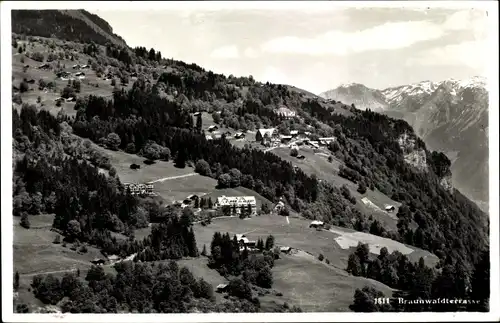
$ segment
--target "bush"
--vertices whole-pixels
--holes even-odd
[[[28,229],[30,228],[30,222],[28,216],[29,215],[25,212],[23,212],[21,216],[21,218],[20,225],[25,228]]]
[[[29,86],[27,82],[23,81],[20,84],[19,89],[21,93],[23,93],[29,91]]]
[[[31,54],[30,58],[34,60],[39,62],[43,62],[45,59],[44,55],[42,53],[38,52],[35,52]]]
[[[297,157],[298,155],[298,150],[294,148],[295,149],[291,149],[290,154],[292,157]]]
[[[319,261],[323,261],[324,259],[324,255],[323,254],[319,254],[318,259]]]
[[[198,160],[195,166],[195,172],[196,172],[203,176],[211,176],[211,172],[210,165],[205,160],[201,159],[199,160]]]
[[[23,102],[21,97],[20,94],[14,94],[12,99],[13,103],[19,104],[23,104],[21,103]]]
[[[54,240],[53,243],[56,244],[60,244],[61,242],[61,236],[59,235],[57,235]]]

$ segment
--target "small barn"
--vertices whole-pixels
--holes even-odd
[[[392,205],[388,205],[385,207],[385,211],[389,212],[393,212],[395,209],[396,208]]]
[[[214,130],[218,130],[218,126],[214,125],[212,125],[208,127],[208,131],[211,132],[216,131]]]
[[[228,288],[228,284],[220,284],[216,286],[216,292],[221,293],[226,292]]]
[[[201,114],[201,112],[196,112],[192,115],[195,116],[200,116]]]
[[[258,129],[257,133],[256,134],[256,141],[261,141],[265,139],[266,137],[270,139],[275,135],[275,128],[270,128],[268,129]]]
[[[316,221],[312,221],[309,226],[311,228],[322,228],[324,226],[324,222],[322,221],[314,220]]]
[[[292,249],[291,247],[287,246],[281,246],[280,248],[280,252],[287,254],[290,254]]]
[[[92,264],[97,265],[103,265],[105,262],[105,260],[100,258],[96,258],[98,257],[94,258],[91,262]]]

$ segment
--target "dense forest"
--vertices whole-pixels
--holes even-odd
[[[72,273],[67,273],[60,279],[50,274],[45,276],[34,276],[31,285],[36,297],[46,304],[56,304],[63,300],[61,307],[63,312],[78,313],[193,313],[200,312],[204,313],[213,312],[257,312],[261,309],[258,300],[245,298],[244,294],[238,293],[241,289],[237,281],[232,283],[233,289],[231,296],[221,302],[216,303],[212,286],[203,279],[194,277],[188,268],[184,267],[180,268],[176,262],[171,261],[164,263],[138,263],[128,262],[115,264],[116,275],[106,273],[101,266],[94,266],[89,270],[84,278]],[[282,307],[275,310],[284,312],[291,310]]]
[[[433,269],[426,266],[422,257],[417,264],[410,262],[406,256],[397,251],[389,253],[385,247],[381,249],[380,253],[376,258],[370,257],[368,244],[359,244],[357,248],[349,257],[347,271],[355,276],[362,276],[379,281],[397,290],[393,295],[394,299],[391,303],[381,307],[373,303],[373,297],[386,297],[391,295],[382,295],[375,290],[367,288],[355,291],[354,302],[350,309],[359,312],[392,311],[416,312],[427,311],[442,312],[475,311],[483,312],[489,309],[489,268],[489,252],[482,252],[479,260],[471,270],[460,260],[453,263],[449,261],[439,270]],[[465,302],[441,303],[426,303],[426,300],[440,300],[461,300]],[[396,300],[401,297],[412,302],[400,303]]]
[[[126,45],[123,39],[113,33],[108,24],[100,18],[83,10],[77,14],[83,15],[106,33],[101,33],[80,18],[63,12],[59,10],[12,10],[12,33],[31,35],[50,38],[53,37],[60,39],[85,43],[89,43],[93,42],[102,45],[112,42],[122,45]]]

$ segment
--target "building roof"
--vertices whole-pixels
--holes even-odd
[[[207,128],[209,129],[214,129],[219,127],[216,125],[212,125]]]
[[[270,137],[274,134],[275,128],[271,128],[267,129],[261,128],[262,129],[258,129],[258,133],[263,137],[265,137],[266,134]]]
[[[290,133],[291,135],[295,135],[298,134],[298,130],[291,130]]]
[[[217,285],[216,289],[217,289],[225,288],[229,285],[225,284],[220,283],[222,284]]]
[[[292,136],[290,135],[281,135],[280,138],[283,139],[292,139]]]
[[[238,204],[236,205],[248,204],[255,205],[256,201],[255,196],[234,196],[230,197],[224,196],[222,196],[217,198],[217,203],[220,205],[229,205]]]
[[[322,221],[315,220],[311,222],[311,225],[322,225],[325,223]]]
[[[386,210],[394,208],[394,206],[392,205],[386,205],[385,208]]]
[[[112,256],[108,256],[108,260],[117,260],[121,258],[117,255],[110,255]]]
[[[326,141],[336,140],[336,137],[322,137],[324,138],[319,138],[319,140]]]
[[[287,246],[281,246],[280,249],[280,251],[287,251],[291,250],[291,247]]]

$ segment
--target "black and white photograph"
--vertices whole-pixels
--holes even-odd
[[[171,322],[476,321],[500,321],[499,246],[498,4],[494,1],[110,1],[98,2],[6,1],[1,3],[2,297],[2,319],[6,322]]]

